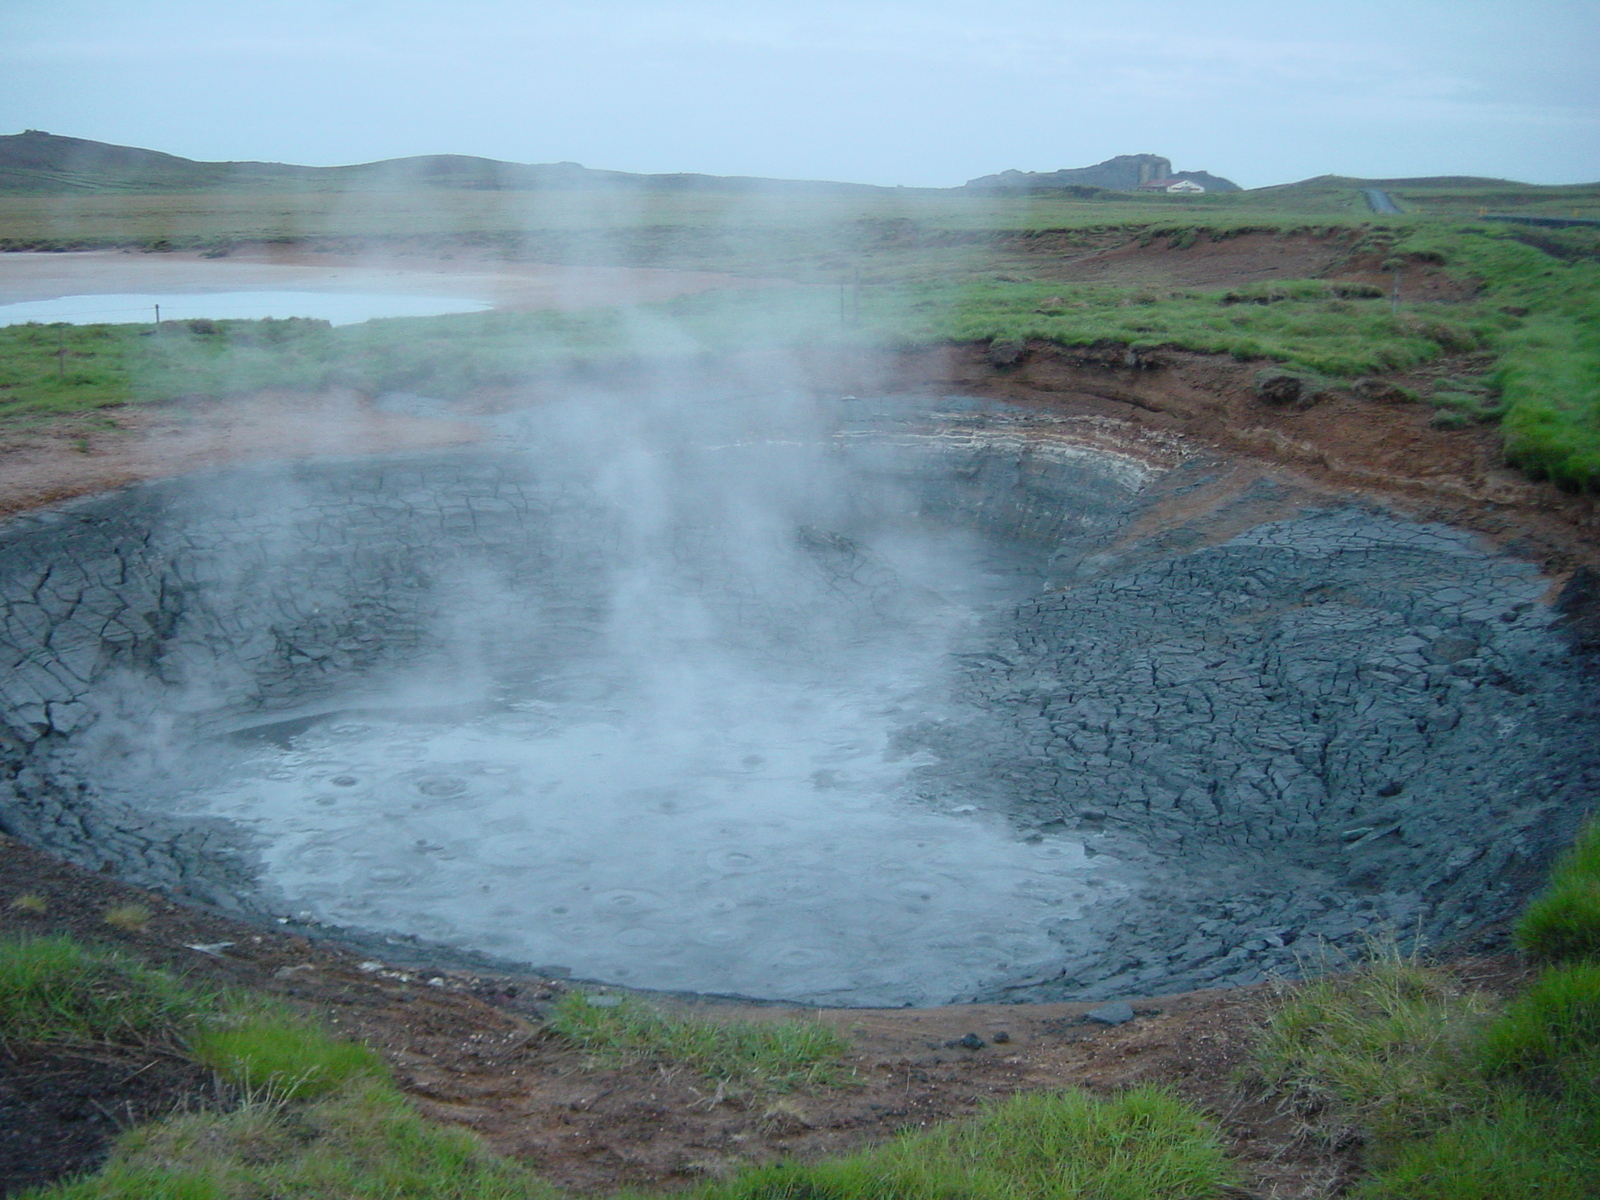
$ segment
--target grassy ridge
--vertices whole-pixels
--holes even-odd
[[[1508,458],[1530,472],[1574,489],[1600,489],[1600,263],[1593,258],[1600,234],[1569,235],[1565,243],[1569,257],[1561,257],[1526,243],[1512,230],[1422,228],[1412,232],[1396,246],[1397,252],[1434,256],[1455,270],[1483,281],[1487,298],[1520,317],[1490,341],[1499,358],[1495,373],[1505,409],[1502,425]]]
[[[125,1133],[102,1171],[28,1194],[32,1200],[424,1200],[557,1200],[559,1194],[528,1169],[493,1155],[473,1134],[425,1123],[393,1086],[378,1056],[360,1045],[337,1040],[273,1003],[197,992],[116,954],[90,950],[63,939],[0,940],[0,1023],[12,1046],[160,1040],[221,1073],[243,1096],[231,1111],[185,1113]],[[853,1200],[1201,1200],[1222,1195],[1234,1177],[1214,1125],[1161,1089],[1141,1088],[1104,1102],[1076,1092],[1018,1096],[974,1119],[907,1135],[878,1148],[819,1164],[752,1168],[696,1193],[705,1200],[776,1200],[781,1197]],[[572,995],[555,1012],[552,1031],[596,1052],[692,1066],[714,1078],[757,1087],[812,1085],[846,1047],[834,1032],[811,1022],[710,1022],[666,1015],[634,998]]]

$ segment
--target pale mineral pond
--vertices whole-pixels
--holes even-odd
[[[0,327],[27,323],[112,324],[154,323],[158,305],[161,320],[297,318],[322,319],[334,325],[354,324],[380,318],[431,316],[486,311],[494,306],[483,300],[423,294],[320,291],[266,290],[262,291],[80,294],[0,305]]]

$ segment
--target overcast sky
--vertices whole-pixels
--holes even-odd
[[[687,171],[946,187],[1007,168],[1050,170],[1146,151],[1256,187],[1326,173],[1375,177],[1469,173],[1551,183],[1600,180],[1600,0],[871,0],[105,0],[0,0],[0,133],[31,128],[213,160],[250,159],[328,165],[443,152],[644,172]]]

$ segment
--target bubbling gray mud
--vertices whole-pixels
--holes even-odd
[[[581,405],[514,432],[517,447],[256,468],[133,489],[13,523],[0,546],[6,673],[6,829],[72,858],[221,907],[637,985],[852,1005],[1084,997],[1256,980],[1323,942],[1348,947],[1385,928],[1436,939],[1509,913],[1589,804],[1600,775],[1593,685],[1558,634],[1535,569],[1452,530],[1260,492],[1142,538],[1127,533],[1139,516],[1203,483],[1213,466],[1170,445],[1095,450],[1096,429],[972,402],[847,404],[820,437],[773,429],[719,440],[594,439]],[[1223,538],[1263,505],[1274,517]]]

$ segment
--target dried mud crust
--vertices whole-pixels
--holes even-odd
[[[434,969],[418,957],[380,964],[370,952],[223,918],[75,867],[0,836],[0,935],[64,934],[116,948],[181,975],[197,986],[241,986],[273,993],[381,1050],[401,1087],[432,1119],[468,1127],[564,1189],[600,1196],[624,1187],[670,1190],[775,1157],[813,1158],[854,1149],[937,1121],[971,1115],[982,1105],[1018,1091],[1078,1087],[1108,1093],[1140,1082],[1166,1082],[1216,1117],[1245,1175],[1243,1196],[1277,1199],[1330,1196],[1353,1172],[1359,1146],[1330,1144],[1286,1101],[1240,1079],[1271,994],[1266,986],[1132,1001],[1136,1019],[1113,1028],[1084,1019],[1093,1004],[985,1005],[916,1010],[797,1010],[782,1006],[665,998],[710,1018],[777,1019],[811,1015],[840,1027],[852,1043],[840,1085],[779,1095],[720,1088],[683,1069],[644,1065],[602,1066],[542,1028],[540,1017],[569,985],[561,980]],[[18,1054],[0,1063],[0,1106],[8,1106],[0,1157],[4,1190],[98,1166],[113,1130],[171,1109],[215,1102],[207,1080],[167,1058],[119,1052],[103,1055],[97,1068],[51,1054]],[[153,914],[144,932],[118,932],[103,922],[108,907],[140,903]],[[20,894],[44,899],[43,914],[23,913],[8,906]],[[85,1136],[57,1137],[57,1130],[82,1118],[94,1126]],[[14,1097],[47,1094],[56,1100],[19,1106]],[[1516,970],[1490,964],[1497,982]],[[25,1150],[52,1148],[28,1160]]]

